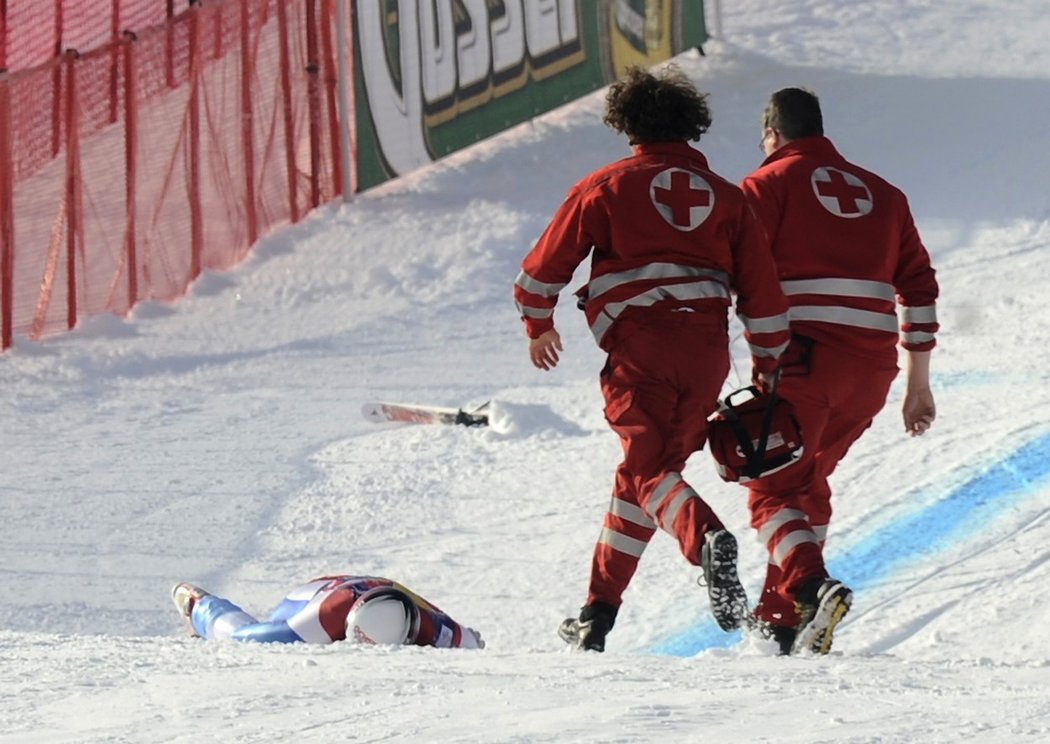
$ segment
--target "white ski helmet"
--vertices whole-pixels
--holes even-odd
[[[409,597],[402,592],[391,587],[382,587],[363,594],[355,603],[346,617],[346,641],[371,645],[403,645],[413,637],[416,624],[417,609]]]

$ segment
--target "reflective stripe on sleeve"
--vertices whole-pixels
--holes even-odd
[[[935,340],[935,335],[931,333],[914,331],[912,332],[906,332],[901,335],[903,342],[910,344],[921,344],[930,342]]]
[[[759,318],[753,318],[739,314],[738,317],[749,332],[757,334],[766,333],[774,333],[788,330],[789,326],[789,320],[786,312],[778,315]]]
[[[546,297],[552,297],[556,296],[568,283],[554,284],[541,282],[532,277],[522,269],[515,281],[515,285],[529,293]]]
[[[902,322],[907,323],[921,323],[926,324],[933,323],[937,323],[936,305],[926,305],[928,306],[903,307],[902,312]]]
[[[537,308],[529,306],[526,306],[516,302],[515,304],[521,316],[530,318],[543,319],[552,317],[554,313],[554,308]]]

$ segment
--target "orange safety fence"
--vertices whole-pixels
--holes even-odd
[[[188,0],[0,0],[0,69],[19,70],[34,67],[58,56],[66,49],[73,48],[83,51],[94,49],[108,42],[118,40],[125,29],[144,29],[161,23],[188,7]]]
[[[309,210],[340,195],[335,57],[335,0],[214,0],[191,6],[152,26],[101,35],[106,40],[93,48],[65,49],[75,33],[63,31],[60,53],[35,66],[0,73],[0,348],[10,347],[14,333],[35,339],[72,328],[80,316],[104,313],[126,314],[140,299],[172,300],[183,294],[202,270],[224,270],[242,260],[258,237],[277,225],[298,221]],[[33,59],[55,34],[26,35],[21,47],[11,45],[14,3],[1,0],[8,62]],[[113,7],[146,8],[145,0],[113,0]]]

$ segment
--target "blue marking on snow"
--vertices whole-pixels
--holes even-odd
[[[844,578],[855,590],[868,587],[911,562],[931,555],[973,535],[974,526],[985,524],[1022,499],[1050,483],[1050,434],[1044,434],[1026,444],[1005,458],[987,467],[951,491],[943,498],[876,530],[865,538],[840,552],[827,564],[831,575]],[[741,632],[724,633],[709,619],[683,632],[655,644],[651,649],[652,653],[685,657],[693,656],[706,649],[731,647],[741,640]]]

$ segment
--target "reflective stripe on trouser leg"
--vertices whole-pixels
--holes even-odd
[[[804,512],[794,509],[781,509],[768,518],[759,528],[758,534],[759,540],[767,546],[771,561],[783,570],[790,555],[797,547],[807,544],[819,545],[820,541],[810,526],[808,518]]]
[[[784,573],[781,568],[784,559],[791,550],[801,544],[820,544],[820,538],[810,526],[807,515],[798,509],[780,509],[767,519],[758,530],[758,539],[766,546],[770,556],[763,588],[754,613],[760,620],[776,625],[793,627],[800,622],[794,602],[784,591]]]
[[[636,505],[626,500],[614,497],[605,516],[603,527],[593,553],[591,576],[587,602],[601,601],[619,607],[623,593],[637,569],[638,562],[656,529],[656,524]]]
[[[777,513],[759,529],[760,539],[764,539],[773,562],[779,566],[784,576],[785,585],[793,586],[800,579],[823,572],[823,563],[820,540],[810,526],[808,518],[804,513],[793,509],[784,509]]]
[[[683,556],[693,565],[700,565],[701,546],[705,532],[722,528],[721,522],[710,508],[678,472],[668,472],[655,480],[655,485],[644,493],[641,500],[646,513],[655,519],[660,528],[677,539]]]
[[[810,526],[808,516],[799,509],[782,508],[763,520],[758,526],[758,537],[766,546],[769,553],[771,566],[780,569],[771,573],[777,574],[776,584],[778,592],[787,600],[792,601],[794,592],[802,582],[814,577],[826,575],[823,560],[820,539]],[[770,588],[771,583],[767,576],[766,589]]]
[[[828,525],[811,525],[810,528],[817,539],[818,544],[823,551],[826,542],[826,537],[828,530]],[[773,555],[770,553],[769,563],[779,568],[779,564],[774,559]],[[765,544],[769,541],[762,536],[765,529],[763,527],[763,531],[759,533],[759,541]]]
[[[804,499],[804,488],[797,485],[772,491],[770,487],[779,474],[758,481],[749,488],[749,503],[752,527],[757,530],[760,541],[766,545],[771,562],[780,568],[782,574],[781,591],[792,590],[808,579],[826,576],[820,541],[810,525],[809,512],[801,504]],[[812,462],[798,465],[805,470],[812,471]],[[810,480],[803,472],[803,482]],[[781,473],[789,473],[794,468],[789,468]]]

